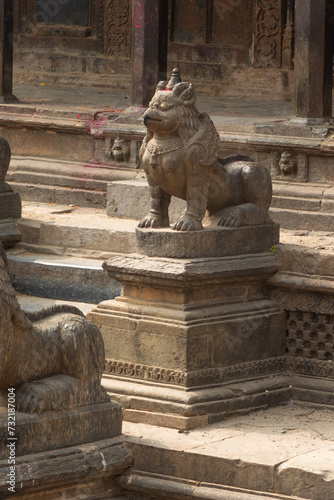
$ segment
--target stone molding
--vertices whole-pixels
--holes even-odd
[[[285,290],[281,290],[275,289],[272,293],[271,297],[273,301],[281,307],[288,311],[300,311],[311,312],[317,314],[334,315],[334,299],[333,295],[308,292],[300,292]]]
[[[106,373],[111,375],[167,384],[191,387],[215,384],[219,384],[236,380],[260,377],[273,374],[282,373],[286,368],[285,357],[279,357],[234,365],[224,368],[216,368],[187,372],[166,369],[158,367],[115,360],[107,359],[105,363],[105,367]]]
[[[317,377],[323,378],[334,379],[334,363],[332,360],[322,361],[311,359],[287,356],[287,369],[294,374],[298,374],[305,375],[309,377]]]

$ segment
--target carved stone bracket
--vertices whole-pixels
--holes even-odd
[[[256,0],[256,7],[255,39],[254,56],[254,65],[257,67],[270,67],[277,68],[281,66],[282,32],[282,0]]]

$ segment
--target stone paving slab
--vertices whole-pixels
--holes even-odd
[[[172,479],[195,481],[240,488],[261,492],[313,500],[331,500],[334,496],[334,411],[309,407],[291,403],[287,406],[283,406],[233,417],[218,424],[180,433],[176,430],[142,424],[124,422],[123,430],[135,456],[135,471],[148,474],[159,474],[160,478],[168,476]]]

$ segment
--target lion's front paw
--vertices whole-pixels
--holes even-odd
[[[151,214],[149,214],[141,220],[138,225],[139,228],[154,228],[169,227],[169,222],[168,218]]]
[[[191,217],[187,216],[183,216],[180,220],[173,224],[172,227],[173,230],[182,231],[190,231],[201,230],[202,228],[202,223],[199,221]]]

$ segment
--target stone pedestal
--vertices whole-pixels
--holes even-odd
[[[266,294],[265,281],[279,270],[273,246],[278,242],[278,225],[269,225],[236,229],[225,228],[207,229],[187,234],[164,230],[137,230],[137,245],[140,252],[152,255],[154,247],[159,257],[136,254],[111,258],[104,266],[110,277],[115,278],[122,284],[121,296],[113,300],[103,302],[88,316],[98,325],[104,338],[106,354],[106,373],[103,383],[114,399],[121,401],[125,408],[124,419],[181,428],[191,428],[222,419],[226,413],[273,404],[287,399],[288,383],[284,376],[285,330],[285,319]],[[180,244],[181,240],[188,241],[188,246]],[[199,257],[191,255],[195,248]]]
[[[12,419],[8,420],[7,401],[5,406],[0,407],[0,498],[10,498],[15,491],[14,497],[45,500],[57,497],[80,498],[83,494],[84,498],[119,498],[120,491],[113,479],[131,466],[132,459],[124,444],[121,434],[122,426],[122,408],[117,402],[110,402],[60,411],[45,412],[39,415],[16,412],[16,414],[10,413]]]

